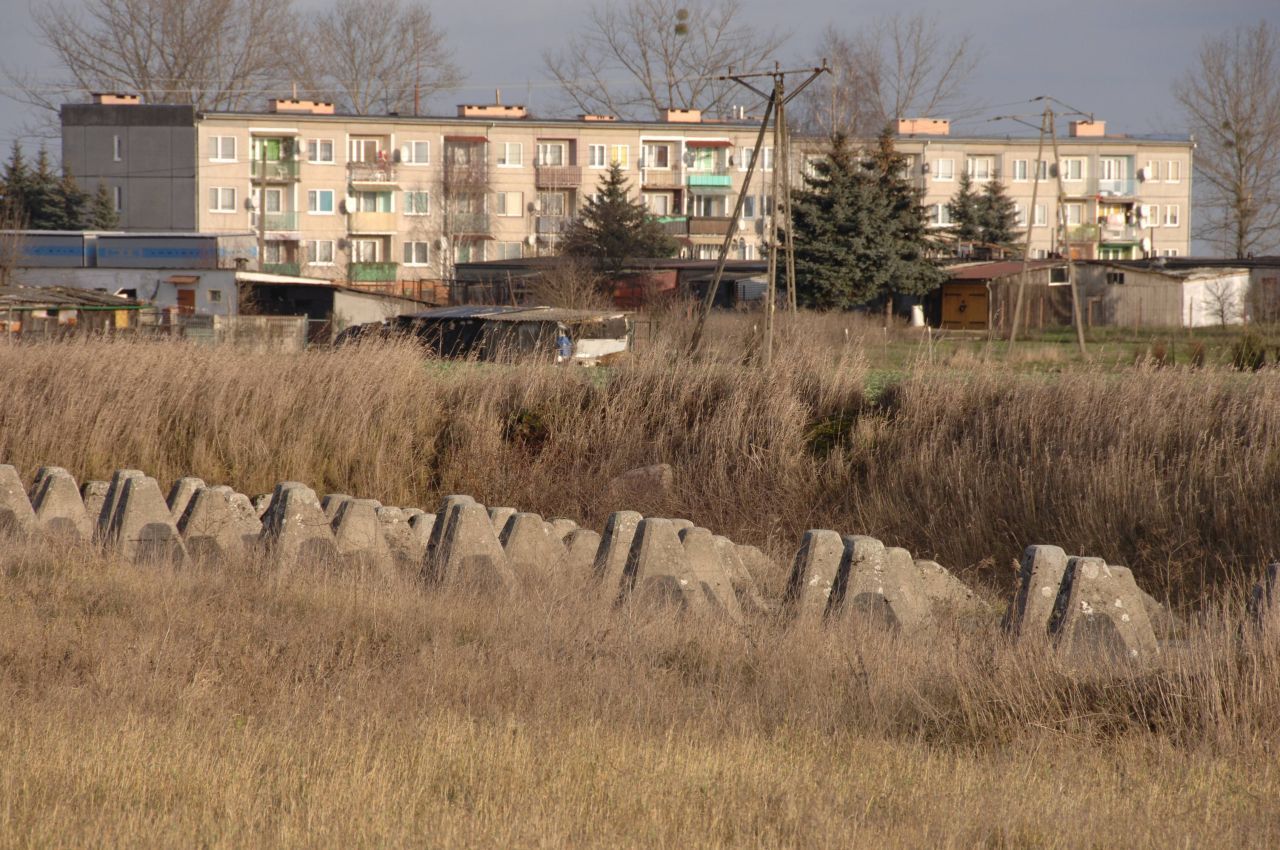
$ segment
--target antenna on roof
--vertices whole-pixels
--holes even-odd
[[[500,88],[495,88],[495,105],[501,105],[501,95]]]

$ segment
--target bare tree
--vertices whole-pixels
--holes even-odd
[[[760,31],[737,20],[741,0],[629,0],[622,4],[594,6],[588,13],[583,31],[569,39],[563,51],[544,53],[545,68],[572,104],[585,113],[604,113],[626,118],[648,118],[669,107],[701,109],[709,113],[725,112],[735,94],[732,85],[711,79],[732,67],[741,70],[754,69],[770,59],[787,38],[773,31]]]
[[[1174,95],[1185,109],[1197,143],[1195,166],[1199,210],[1204,211],[1196,233],[1227,255],[1239,258],[1272,250],[1280,243],[1280,42],[1274,29],[1264,21],[1253,27],[1243,27],[1221,37],[1207,37],[1202,44],[1197,63],[1175,84]]]
[[[279,86],[289,81],[289,66],[279,46],[293,40],[292,0],[88,0],[82,4],[38,6],[32,11],[39,37],[66,70],[65,78],[51,84],[14,71],[6,71],[21,101],[56,112],[62,100],[86,91],[125,91],[139,94],[151,103],[190,103],[202,109],[238,109],[273,86]]]
[[[392,111],[411,112],[420,100],[458,85],[461,78],[442,29],[437,28],[427,7],[400,0],[339,0],[310,27],[294,62],[309,64],[309,79],[320,95],[335,100],[357,115]]]
[[[895,15],[879,19],[852,36],[830,25],[821,39],[819,53],[827,58],[832,73],[819,79],[801,98],[798,120],[806,130],[825,135],[840,133],[856,138],[873,138],[886,124],[902,117],[935,115],[940,109],[955,107],[979,59],[968,35],[948,37],[935,18],[917,13],[909,16]]]
[[[559,257],[554,264],[545,267],[530,285],[530,297],[534,304],[573,309],[607,309],[613,306],[612,300],[606,292],[606,278],[597,271],[591,262],[579,258]]]
[[[1238,292],[1233,284],[1227,281],[1218,280],[1207,283],[1204,290],[1205,307],[1206,313],[1222,326],[1238,322],[1242,317],[1241,303]]]

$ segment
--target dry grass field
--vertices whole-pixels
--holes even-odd
[[[1030,372],[976,358],[909,365],[899,379],[881,386],[867,363],[875,331],[828,319],[786,330],[789,354],[767,372],[747,367],[753,338],[745,321],[719,327],[713,352],[693,362],[658,344],[610,371],[558,369],[544,364],[426,364],[413,349],[364,347],[280,357],[162,343],[90,342],[0,347],[0,458],[29,476],[42,463],[59,463],[84,481],[135,466],[163,481],[190,473],[255,494],[284,479],[429,510],[450,491],[597,526],[615,508],[689,519],[769,552],[780,566],[755,577],[772,599],[780,597],[788,557],[809,526],[870,534],[947,565],[997,605],[991,619],[903,637],[845,624],[810,630],[762,619],[740,628],[656,611],[601,608],[578,586],[546,586],[518,603],[314,567],[284,573],[257,559],[176,570],[127,566],[91,549],[35,545],[0,549],[0,846],[881,847],[1263,847],[1280,845],[1280,649],[1242,625],[1245,586],[1279,550],[1280,374],[1086,366]],[[1097,667],[1004,639],[996,622],[1019,550],[1037,541],[1131,565],[1144,588],[1176,603],[1185,624],[1176,643],[1148,667]],[[622,470],[661,461],[676,467],[676,489],[640,504],[610,504],[606,483]]]

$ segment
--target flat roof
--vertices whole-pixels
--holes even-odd
[[[989,280],[1021,273],[1024,267],[1023,260],[1007,261],[980,262],[951,266],[946,269],[949,279],[955,281]],[[1026,268],[1033,271],[1045,268],[1065,266],[1066,260],[1032,260],[1026,263]]]
[[[625,317],[628,313],[624,311],[580,310],[542,306],[524,307],[498,306],[453,306],[404,315],[398,318],[422,320],[478,319],[488,321],[527,322],[531,321],[577,323]]]

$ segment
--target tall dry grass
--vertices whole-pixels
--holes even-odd
[[[1070,369],[1055,375],[1027,375],[989,363],[979,368],[918,367],[882,394],[869,396],[865,349],[885,332],[839,316],[782,326],[785,353],[766,371],[753,364],[761,330],[751,316],[724,318],[709,352],[695,361],[682,355],[687,324],[668,316],[632,362],[607,371],[573,370],[531,361],[500,365],[427,362],[413,348],[371,347],[268,356],[176,344],[98,341],[0,347],[0,459],[31,473],[40,464],[57,462],[83,479],[106,477],[115,467],[138,467],[164,480],[188,473],[257,493],[286,478],[404,505],[432,506],[449,491],[600,527],[608,512],[622,508],[689,519],[787,559],[805,528],[827,527],[873,535],[1003,588],[1009,585],[1011,562],[1028,543],[1049,542],[1130,566],[1151,592],[1195,601],[1223,581],[1246,581],[1280,551],[1280,526],[1272,520],[1280,482],[1280,375],[1214,371]],[[627,468],[660,462],[675,466],[676,490],[625,504],[609,498],[608,481]]]
[[[0,846],[437,846],[441,847],[1274,846],[1280,835],[1272,744],[1280,730],[1280,657],[1274,646],[1234,645],[1222,611],[1189,628],[1185,646],[1148,668],[1097,670],[1004,642],[993,624],[904,639],[851,627],[806,631],[761,621],[740,630],[722,623],[600,607],[577,587],[549,586],[515,606],[480,597],[319,572],[277,573],[252,560],[181,570],[128,567],[86,550],[5,547],[0,562]]]

